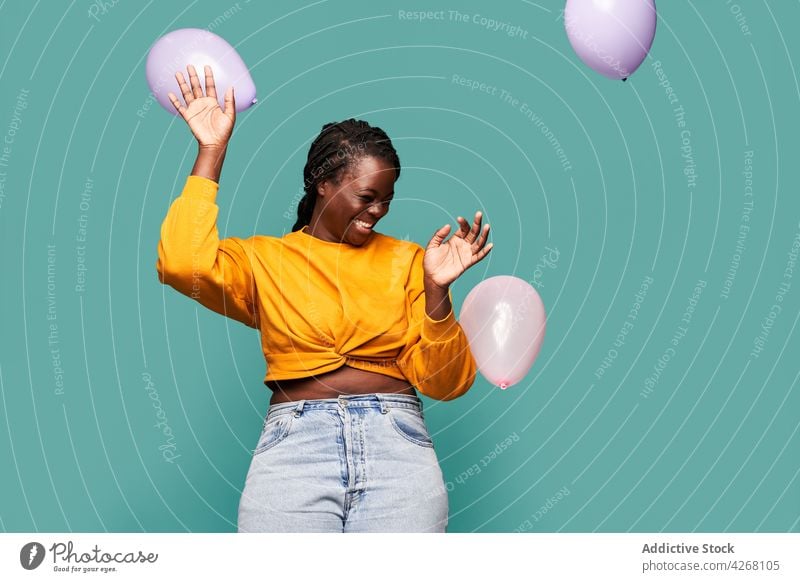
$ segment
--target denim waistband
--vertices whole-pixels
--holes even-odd
[[[305,410],[334,410],[340,408],[378,408],[382,413],[386,413],[389,408],[406,408],[416,410],[421,413],[424,405],[417,395],[382,393],[370,393],[372,394],[342,395],[336,398],[316,399],[306,399],[269,405],[268,416],[278,413],[284,413],[293,412],[295,416],[299,416]]]

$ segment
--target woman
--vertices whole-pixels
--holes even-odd
[[[265,383],[273,392],[263,429],[250,466],[239,507],[238,531],[283,532],[444,532],[447,524],[447,494],[416,390],[436,400],[449,400],[464,394],[474,382],[477,368],[464,333],[454,318],[449,287],[457,277],[488,254],[488,224],[481,230],[481,214],[477,211],[472,227],[459,216],[460,229],[447,241],[450,224],[436,231],[426,248],[376,232],[375,226],[388,211],[400,169],[399,158],[384,131],[356,119],[326,124],[312,144],[304,171],[305,191],[292,232],[280,237],[218,238],[216,197],[221,169],[236,118],[233,88],[226,90],[224,111],[219,107],[212,69],[205,66],[205,96],[196,72],[190,64],[188,85],[179,71],[176,75],[186,106],[172,92],[168,96],[199,142],[198,158],[181,194],[172,204],[161,228],[157,267],[159,279],[211,309],[261,330],[262,346],[268,368]]]

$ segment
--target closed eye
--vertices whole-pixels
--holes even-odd
[[[363,200],[367,202],[372,202],[371,198],[367,196],[357,196],[362,200]],[[392,198],[391,198],[379,203],[382,204],[388,205],[392,202]]]

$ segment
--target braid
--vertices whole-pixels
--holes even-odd
[[[319,134],[311,144],[303,173],[305,194],[298,205],[297,220],[292,229],[296,231],[309,224],[314,210],[317,196],[317,185],[324,180],[329,180],[338,185],[339,181],[346,170],[352,167],[357,160],[368,156],[380,158],[390,163],[396,171],[396,177],[400,176],[400,163],[398,155],[386,133],[378,127],[371,126],[365,121],[351,118],[340,122],[333,122],[324,124]]]

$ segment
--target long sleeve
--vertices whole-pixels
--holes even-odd
[[[157,269],[159,280],[216,312],[241,322],[253,328],[259,328],[259,314],[255,282],[252,270],[252,238],[245,240],[233,236],[220,241],[216,224],[219,208],[215,202],[219,185],[211,179],[190,175],[180,196],[173,201],[162,225],[158,251]]]
[[[412,265],[406,287],[407,296],[410,303],[411,317],[409,333],[410,341],[397,360],[399,367],[409,381],[423,394],[436,400],[452,400],[466,393],[475,381],[477,370],[477,366],[469,346],[467,337],[455,318],[452,308],[443,320],[433,320],[426,314],[422,261],[425,249],[418,247],[414,255]],[[452,293],[449,294],[452,306]]]

